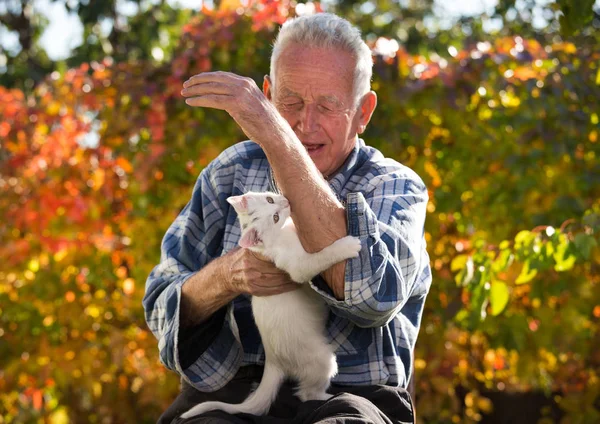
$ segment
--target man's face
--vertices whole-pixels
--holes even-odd
[[[349,53],[328,49],[306,47],[295,44],[287,47],[281,54],[278,60],[275,77],[274,92],[270,91],[269,80],[265,81],[265,93],[274,103],[276,108],[291,126],[320,172],[327,177],[341,166],[355,145],[357,133],[362,132],[372,113],[372,108],[368,113],[365,121],[364,107],[354,104],[353,89],[355,62]]]

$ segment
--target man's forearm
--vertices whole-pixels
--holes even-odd
[[[247,294],[253,296],[270,296],[298,289],[299,285],[292,281],[287,273],[277,268],[270,259],[248,249],[240,249],[236,248],[219,258],[213,260],[182,285],[181,316],[182,325],[187,326],[202,323],[218,310],[241,294]]]
[[[346,212],[344,208],[320,173],[301,143],[290,128],[289,132],[282,132],[276,141],[272,140],[262,145],[273,171],[278,186],[291,203],[292,215],[297,228],[299,237],[305,249],[310,252],[319,251],[347,234]],[[344,281],[345,263],[339,263],[322,274],[338,299],[342,299],[344,292]]]
[[[207,319],[218,310],[233,300],[239,293],[231,289],[225,278],[230,258],[226,255],[212,261],[185,282],[182,287],[181,304],[181,325],[185,327],[201,323]]]

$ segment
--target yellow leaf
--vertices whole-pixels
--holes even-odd
[[[430,175],[432,179],[431,184],[433,187],[437,187],[441,186],[442,181],[439,173],[436,168],[431,162],[427,161],[426,160],[424,168],[426,172]]]
[[[462,270],[465,266],[467,262],[468,258],[468,255],[462,254],[457,256],[452,260],[451,265],[451,271],[455,272],[458,271]]]
[[[59,112],[60,111],[61,105],[60,103],[56,101],[52,101],[48,106],[46,111],[50,116],[57,115]]]
[[[35,258],[33,259],[31,259],[28,265],[29,270],[30,270],[35,273],[39,271],[39,265],[40,265],[39,261]]]
[[[93,393],[96,398],[99,398],[102,394],[102,385],[98,382],[94,382],[92,386]]]
[[[501,281],[492,281],[490,291],[490,296],[491,312],[493,316],[499,315],[505,308],[509,300],[510,296],[507,284]]]
[[[98,318],[100,315],[100,310],[97,306],[93,305],[89,305],[85,310],[86,314],[93,318]]]
[[[67,255],[67,249],[63,249],[54,254],[54,257],[53,257],[56,262],[61,262]]]
[[[69,422],[69,418],[68,414],[65,409],[66,408],[59,408],[52,413],[49,418],[50,424],[68,424]]]
[[[572,269],[576,261],[576,257],[573,255],[571,255],[554,266],[555,270],[559,272],[563,272]]]
[[[93,189],[97,191],[101,188],[104,183],[105,179],[105,171],[102,169],[98,169],[94,171],[92,178],[93,185]]]
[[[234,11],[243,6],[239,0],[222,0],[219,6],[219,10]]]
[[[527,259],[525,262],[520,274],[517,278],[515,282],[517,284],[524,284],[530,281],[537,275],[538,271],[537,269],[530,269],[530,263]]]

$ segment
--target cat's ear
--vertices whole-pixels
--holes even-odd
[[[262,240],[260,238],[256,229],[255,228],[251,228],[244,232],[239,242],[239,245],[244,248],[254,247],[258,245],[262,244]]]
[[[231,196],[227,198],[227,202],[231,204],[239,215],[241,213],[246,213],[248,208],[247,199],[244,195],[239,195],[241,196]]]

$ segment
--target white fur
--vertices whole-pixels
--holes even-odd
[[[328,312],[326,304],[309,285],[304,285],[298,290],[266,297],[252,297],[252,310],[264,346],[266,358],[264,373],[258,388],[242,404],[229,404],[221,402],[204,402],[184,413],[181,418],[190,418],[214,409],[222,410],[230,414],[245,413],[260,415],[267,413],[284,379],[288,376],[298,381],[297,395],[301,401],[330,399],[331,395],[326,392],[331,379],[337,372],[337,364],[333,348],[328,344],[324,332]],[[243,231],[240,244],[271,258],[277,267],[288,272],[296,283],[306,283],[316,275],[337,263],[357,256],[360,249],[360,240],[350,236],[339,239],[318,253],[308,253],[303,249],[290,216],[289,203],[285,197],[272,193],[250,193],[240,196],[231,197],[227,200],[236,208]],[[279,214],[279,222],[274,222],[273,214]],[[267,197],[274,201],[269,204]]]

